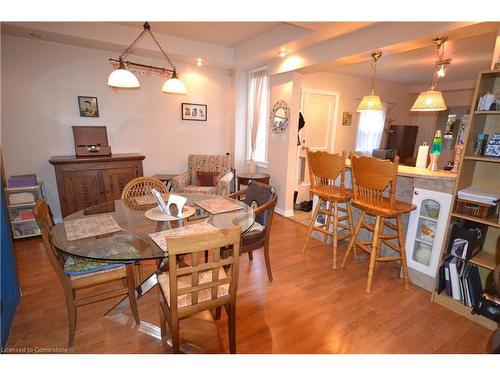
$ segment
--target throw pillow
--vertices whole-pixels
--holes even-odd
[[[197,171],[197,185],[200,186],[216,186],[219,178],[220,172],[211,172]]]

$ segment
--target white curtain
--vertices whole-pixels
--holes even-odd
[[[373,150],[380,147],[380,143],[382,138],[384,126],[386,110],[386,105],[383,103],[384,111],[366,111],[360,113],[359,122],[356,145],[356,152],[364,154],[371,155]]]
[[[267,119],[269,95],[270,81],[267,70],[260,70],[249,73],[248,109],[247,122],[247,159],[252,160],[265,162],[266,156],[267,128]]]

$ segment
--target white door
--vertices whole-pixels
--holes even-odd
[[[451,194],[415,188],[412,203],[418,207],[411,212],[406,235],[406,242],[407,260],[408,266],[433,278],[435,277],[442,245],[443,245],[447,222],[452,200]]]
[[[333,151],[335,133],[336,111],[338,100],[338,94],[334,92],[326,92],[304,89],[302,95],[302,111],[305,121],[305,126],[301,132],[301,139],[305,141],[305,145],[312,150],[323,150],[331,152]]]
[[[302,90],[301,107],[301,111],[304,117],[305,122],[305,126],[300,132],[300,139],[303,143],[298,146],[296,168],[297,168],[296,179],[297,202],[301,202],[305,200],[309,200],[309,193],[310,185],[308,168],[305,157],[304,146],[309,148],[314,151],[321,150],[332,152],[334,150],[335,128],[339,95],[335,92],[323,91],[308,89]]]

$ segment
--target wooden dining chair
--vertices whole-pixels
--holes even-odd
[[[66,257],[53,246],[50,240],[50,231],[54,225],[49,208],[44,199],[38,201],[33,210],[35,218],[40,229],[44,246],[48,257],[54,270],[59,278],[62,285],[65,297],[69,324],[69,334],[68,347],[73,346],[76,327],[77,313],[76,308],[89,304],[125,295],[128,295],[131,309],[136,323],[140,324],[135,293],[134,264],[124,264],[108,262],[92,261],[89,260],[84,262],[86,272],[70,272],[71,264],[74,259],[70,259]],[[86,297],[79,298],[76,292],[82,289],[110,282],[114,282],[118,280],[122,282],[119,288],[103,293],[86,294]]]
[[[235,331],[236,317],[236,296],[238,280],[238,270],[241,227],[237,226],[226,229],[201,233],[167,237],[168,259],[168,271],[158,275],[160,309],[160,320],[162,341],[166,340],[166,324],[168,324],[172,340],[173,353],[180,353],[180,344],[179,321],[192,315],[206,310],[219,309],[224,305],[228,318],[230,353],[236,353],[236,335]],[[232,254],[228,258],[222,259],[220,249],[231,246]],[[207,248],[211,254],[207,260],[202,254]],[[178,255],[185,255],[181,262]],[[189,256],[191,263],[186,265]],[[225,268],[229,268],[227,274]]]
[[[342,269],[350,252],[356,247],[370,254],[368,276],[366,292],[370,294],[376,262],[385,262],[400,261],[406,290],[409,289],[409,285],[405,244],[401,214],[412,212],[417,206],[396,200],[397,176],[399,159],[397,155],[393,162],[376,158],[363,156],[350,155],[354,197],[351,202],[353,206],[361,210],[361,214],[354,230],[353,236],[349,244],[342,263]],[[371,241],[363,241],[355,239],[362,228],[374,233]],[[399,254],[384,257],[381,253],[381,247],[382,243]],[[367,215],[376,217],[374,225],[364,221]],[[389,228],[393,233],[384,233],[384,228]],[[397,244],[391,241],[397,239]],[[388,220],[394,220],[393,224]]]
[[[165,183],[158,179],[154,177],[149,177],[138,177],[128,182],[122,190],[121,199],[125,201],[129,206],[138,208],[140,206],[135,198],[149,195],[152,188],[156,189],[160,194],[162,194],[168,199],[169,192],[167,187]],[[155,204],[153,200],[151,204]]]
[[[228,195],[228,198],[243,199],[247,205],[255,205],[254,210],[255,222],[246,232],[241,235],[242,242],[240,252],[240,254],[248,253],[249,260],[253,260],[253,250],[264,248],[264,256],[268,278],[271,283],[273,280],[270,257],[270,248],[269,243],[274,211],[278,198],[273,187],[263,183],[252,180],[246,189]]]
[[[323,233],[324,242],[327,243],[330,236],[333,237],[333,257],[332,268],[337,269],[337,251],[338,241],[352,237],[353,229],[351,207],[349,202],[352,197],[352,190],[345,187],[345,176],[346,154],[344,151],[342,155],[329,153],[324,151],[313,152],[307,149],[307,157],[311,183],[310,194],[319,197],[314,211],[306,240],[302,252],[306,251],[312,232],[317,231]],[[319,215],[325,215],[325,223],[318,226],[315,225]],[[348,231],[340,236],[338,232],[339,228]],[[335,184],[339,178],[339,185]],[[327,207],[322,207],[324,203]]]

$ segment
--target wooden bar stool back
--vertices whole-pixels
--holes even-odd
[[[365,156],[358,157],[351,154],[351,166],[354,197],[350,203],[362,211],[342,263],[342,269],[350,252],[357,247],[370,254],[368,278],[366,291],[370,294],[373,277],[376,262],[387,261],[400,261],[406,290],[409,286],[403,228],[400,216],[415,209],[414,205],[396,200],[397,176],[399,159],[398,155],[393,162]],[[355,239],[362,228],[374,233],[371,241],[363,241]],[[382,256],[380,251],[382,243],[397,253],[397,255],[391,256]],[[375,217],[375,224],[373,225],[365,221],[366,215]],[[385,228],[391,229],[393,233],[384,233]],[[397,244],[391,241],[397,239]],[[394,223],[389,222],[393,219]]]
[[[336,262],[337,246],[338,240],[343,240],[351,236],[353,232],[352,227],[352,219],[351,208],[349,202],[352,196],[352,190],[345,187],[345,175],[346,153],[338,154],[333,154],[323,151],[312,152],[307,149],[307,155],[311,184],[310,194],[318,196],[318,202],[315,208],[306,241],[302,251],[304,254],[313,231],[318,231],[324,234],[324,242],[327,243],[330,236],[333,237],[333,269],[337,268]],[[315,226],[315,222],[319,215],[325,215],[325,223],[319,226]],[[338,232],[339,228],[348,231],[340,236]],[[340,184],[336,186],[337,180],[340,180]],[[340,202],[344,206],[339,206]],[[326,207],[322,206],[326,203]]]

